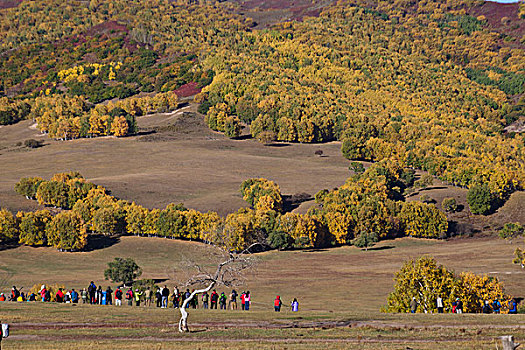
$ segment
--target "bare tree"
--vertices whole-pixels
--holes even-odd
[[[241,252],[235,252],[223,247],[216,246],[219,253],[219,258],[214,271],[210,271],[197,264],[191,264],[196,271],[187,281],[184,285],[185,287],[192,286],[200,286],[201,288],[193,291],[188,298],[183,301],[179,308],[181,315],[179,322],[179,332],[189,332],[188,323],[188,313],[186,309],[189,302],[198,294],[210,291],[213,288],[218,285],[222,285],[228,287],[233,287],[242,284],[244,280],[245,273],[249,270],[253,268],[256,262],[256,258],[251,253],[254,247],[260,245],[260,243],[254,243]]]

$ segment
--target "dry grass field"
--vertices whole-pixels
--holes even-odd
[[[525,315],[418,315],[382,314],[380,310],[393,286],[393,274],[406,259],[428,253],[458,272],[467,270],[496,276],[504,281],[508,292],[516,296],[523,296],[525,281],[523,269],[509,262],[514,246],[501,240],[489,238],[462,239],[446,241],[419,240],[405,238],[382,243],[367,253],[352,246],[316,251],[269,252],[258,254],[259,262],[256,269],[249,274],[242,289],[249,289],[253,296],[253,308],[250,312],[194,310],[189,314],[193,333],[179,336],[174,325],[178,315],[176,311],[152,308],[57,305],[36,303],[0,303],[0,320],[11,323],[13,336],[5,341],[4,349],[79,348],[91,344],[129,349],[142,348],[248,348],[255,344],[260,348],[342,348],[401,349],[408,347],[422,349],[439,349],[494,348],[494,337],[504,334],[513,334],[522,340],[525,333]],[[181,265],[186,258],[206,264],[209,247],[200,243],[154,238],[122,237],[120,242],[103,249],[74,254],[60,253],[51,248],[36,248],[22,247],[0,251],[0,270],[10,272],[12,277],[5,282],[4,291],[14,284],[28,289],[34,283],[63,284],[70,288],[84,288],[91,279],[105,287],[110,282],[103,280],[103,271],[107,262],[116,256],[132,256],[144,268],[143,278],[168,279],[160,284],[171,286],[181,283]],[[300,312],[295,315],[286,309],[278,315],[272,311],[272,301],[278,293],[287,305],[294,296],[300,301]]]
[[[21,198],[12,189],[20,177],[37,176],[48,178],[57,172],[75,170],[80,171],[88,180],[107,187],[117,197],[130,200],[151,208],[161,208],[172,202],[182,202],[188,207],[203,211],[214,210],[224,215],[246,205],[239,193],[240,182],[252,177],[263,177],[276,181],[281,187],[283,194],[307,193],[311,195],[324,188],[330,189],[341,185],[349,175],[348,161],[342,157],[339,142],[318,145],[312,144],[282,144],[278,146],[265,146],[254,140],[231,140],[209,130],[200,115],[179,113],[168,115],[153,115],[139,118],[139,125],[145,132],[141,135],[119,139],[108,137],[61,142],[48,139],[30,126],[30,120],[0,128],[0,205],[14,211],[35,208],[35,203]],[[35,149],[19,148],[15,143],[32,138],[45,141],[45,146]],[[320,148],[324,152],[321,158],[313,153]],[[182,111],[192,110],[194,105]]]

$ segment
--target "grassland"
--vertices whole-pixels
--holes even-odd
[[[194,310],[189,314],[193,333],[179,336],[174,326],[178,314],[175,310],[149,309],[123,306],[122,308],[22,303],[0,303],[0,318],[12,324],[13,336],[5,342],[4,349],[75,348],[91,345],[124,348],[250,348],[342,348],[403,349],[407,346],[419,349],[439,349],[494,348],[494,337],[505,334],[513,334],[519,338],[525,333],[525,315],[414,315],[384,314],[379,311],[393,285],[393,275],[405,259],[431,253],[439,262],[451,267],[458,272],[467,270],[496,276],[504,282],[509,293],[515,296],[522,296],[525,285],[522,268],[509,262],[514,246],[501,240],[490,238],[461,239],[448,241],[417,240],[405,238],[382,243],[368,253],[351,246],[318,251],[269,252],[258,254],[259,262],[256,269],[249,274],[242,289],[251,290],[253,297],[253,308],[250,312]],[[5,283],[28,287],[35,283],[59,283],[71,288],[83,288],[91,279],[105,286],[109,283],[103,280],[103,270],[107,261],[115,256],[133,256],[144,269],[143,278],[167,279],[160,284],[180,285],[183,275],[180,268],[186,258],[204,262],[210,248],[204,244],[154,238],[122,237],[119,242],[109,247],[89,252],[70,254],[59,253],[52,248],[37,248],[21,247],[0,251],[0,270],[9,270],[13,276]],[[294,314],[285,309],[280,315],[272,311],[272,301],[278,293],[287,305],[294,296],[300,301],[300,313]]]
[[[48,139],[31,126],[31,120],[0,128],[0,205],[14,211],[34,209],[35,203],[19,197],[13,190],[14,185],[21,177],[32,176],[49,177],[56,172],[74,170],[80,171],[88,180],[109,188],[116,197],[134,201],[145,206],[160,208],[172,202],[182,202],[188,207],[203,211],[215,210],[224,215],[246,205],[239,193],[240,182],[252,177],[263,177],[277,181],[284,194],[307,193],[311,195],[324,188],[330,189],[341,185],[349,175],[348,161],[341,156],[339,142],[318,145],[312,144],[285,144],[278,147],[264,146],[253,140],[231,140],[209,130],[200,115],[179,113],[170,115],[158,115],[141,117],[138,122],[145,134],[121,139],[110,137],[59,142]],[[31,138],[45,141],[45,146],[37,149],[29,149],[17,146],[18,142]],[[323,152],[323,157],[316,156],[314,152],[320,148]],[[193,106],[183,111],[192,111]]]

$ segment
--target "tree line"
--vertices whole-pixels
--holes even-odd
[[[53,209],[45,209],[33,212],[20,212],[14,215],[4,209],[0,216],[0,241],[15,240],[22,244],[33,245],[51,245],[63,250],[80,250],[86,246],[88,234],[150,236],[203,241],[226,246],[239,251],[256,242],[266,241],[269,247],[277,249],[320,247],[350,244],[362,245],[363,237],[368,242],[402,236],[433,238],[446,238],[448,227],[446,216],[432,204],[417,202],[404,202],[403,192],[414,180],[413,171],[392,166],[386,162],[379,162],[348,179],[344,185],[331,191],[324,190],[315,195],[318,206],[311,209],[305,214],[285,212],[280,188],[275,182],[265,179],[247,179],[241,185],[241,194],[249,206],[223,217],[212,211],[204,213],[186,208],[181,204],[169,204],[163,209],[149,209],[135,203],[115,198],[107,189],[87,181],[78,172],[58,173],[48,181],[39,177],[23,178],[14,186],[16,192]]]

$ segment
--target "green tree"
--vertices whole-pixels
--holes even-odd
[[[294,239],[288,234],[284,232],[277,230],[270,232],[267,238],[267,242],[270,247],[274,249],[282,250],[286,250],[291,248],[293,247]]]
[[[495,208],[497,203],[497,199],[495,195],[491,192],[489,187],[486,183],[481,185],[475,185],[470,188],[467,194],[467,202],[469,206],[472,213],[477,214],[486,215],[491,213]]]
[[[359,234],[352,242],[354,246],[361,248],[365,248],[365,251],[367,251],[369,246],[370,247],[374,246],[376,242],[377,243],[379,239],[377,233],[366,231],[364,231]]]
[[[241,126],[239,118],[232,116],[228,116],[225,121],[225,126],[224,128],[225,136],[232,138],[239,137],[241,134],[242,126]]]
[[[120,221],[120,215],[119,211],[112,206],[107,206],[109,207],[100,208],[95,211],[93,215],[92,221],[92,225],[93,231],[102,234],[110,236],[121,233],[124,225],[121,219]]]
[[[503,228],[499,231],[499,236],[504,239],[509,240],[511,240],[515,238],[524,234],[525,232],[525,228],[519,223],[506,223]]]
[[[129,282],[131,284],[137,278],[142,274],[142,270],[132,258],[124,258],[116,257],[113,261],[108,263],[108,268],[104,272],[104,276],[107,281],[109,279],[113,282],[122,282],[126,284]]]
[[[399,218],[403,226],[406,235],[411,237],[434,238],[445,238],[448,228],[448,222],[445,214],[438,209],[432,204],[428,205],[417,201],[413,201],[404,203],[400,213]]]
[[[37,190],[39,186],[44,180],[39,177],[30,177],[28,178],[21,178],[19,182],[15,186],[15,191],[19,194],[24,196],[29,199],[35,199]]]
[[[355,173],[358,174],[364,173],[363,172],[366,170],[361,162],[353,161],[350,164],[349,169]]]

